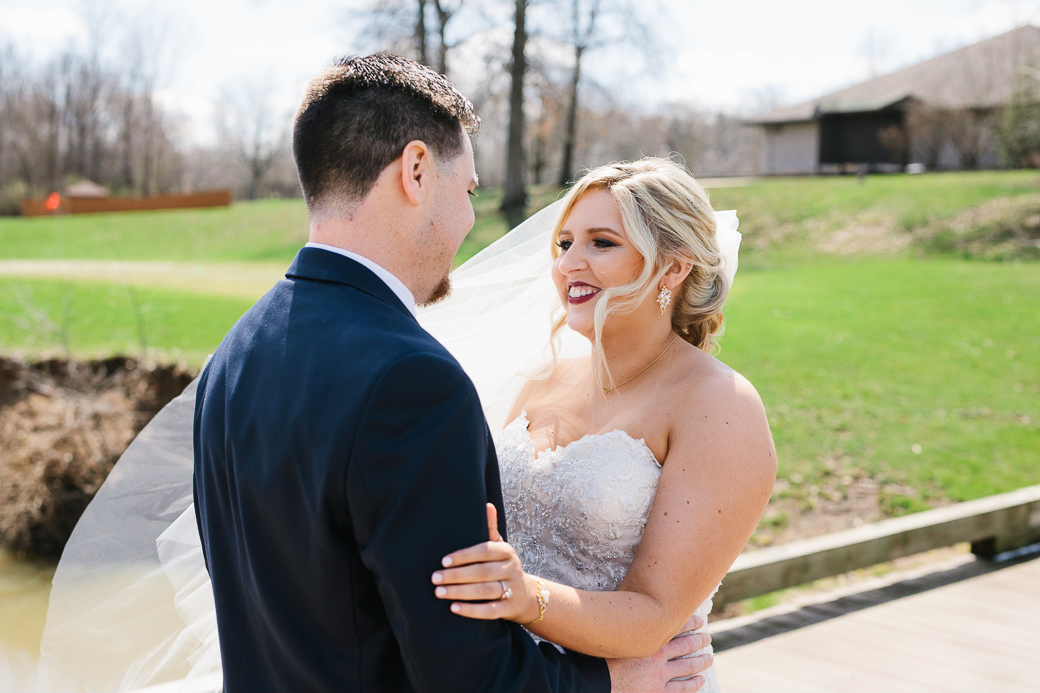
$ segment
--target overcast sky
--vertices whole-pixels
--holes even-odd
[[[776,98],[785,104],[795,103],[1002,32],[1027,21],[1040,25],[1040,0],[727,0],[661,0],[667,12],[647,21],[658,29],[662,48],[649,68],[631,59],[631,51],[603,50],[590,56],[588,73],[617,99],[646,106],[680,101],[707,109],[748,112]],[[44,60],[72,43],[85,43],[92,15],[114,36],[103,49],[111,60],[119,57],[118,35],[126,26],[159,22],[170,37],[168,69],[161,80],[159,95],[164,105],[184,116],[186,138],[204,143],[213,136],[213,107],[225,85],[244,78],[270,83],[286,113],[295,109],[305,83],[334,56],[361,50],[347,11],[359,0],[0,0],[0,34],[34,59]],[[459,68],[471,78],[481,65],[466,65]]]

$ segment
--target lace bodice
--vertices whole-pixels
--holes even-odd
[[[528,431],[526,411],[495,436],[507,521],[508,539],[517,552],[527,573],[584,590],[609,591],[617,589],[631,564],[653,506],[662,467],[644,441],[619,430],[603,434],[590,434],[561,447],[536,453]],[[706,672],[705,693],[719,690],[713,667]],[[695,613],[706,619],[712,605],[710,597]]]
[[[631,564],[653,504],[662,467],[645,444],[622,431],[587,436],[561,447],[536,454],[528,432],[527,414],[523,413],[496,437],[507,521],[508,536],[528,573],[582,589],[602,591],[616,590]]]

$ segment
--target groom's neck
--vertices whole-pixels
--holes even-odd
[[[420,267],[414,240],[418,235],[413,227],[417,223],[406,210],[395,210],[393,205],[381,204],[370,196],[349,210],[336,210],[313,213],[310,219],[309,241],[339,248],[358,254],[381,266],[396,277],[416,296],[420,296],[422,278],[417,271]]]

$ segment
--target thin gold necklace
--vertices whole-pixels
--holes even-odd
[[[669,349],[679,336],[677,333],[660,354],[656,357],[642,369],[626,381],[612,387],[604,387],[600,385],[604,395],[608,395],[618,388],[632,381],[656,363]]]

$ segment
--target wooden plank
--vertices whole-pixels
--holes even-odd
[[[1040,588],[1040,558],[840,616],[717,654],[716,667],[723,690],[826,691],[848,693],[872,691],[943,691],[973,693],[984,690],[1040,691]],[[1027,595],[1008,588],[1025,585],[1035,586]]]
[[[807,639],[801,630],[797,639],[787,636],[789,646],[777,646],[772,639],[724,653],[715,658],[721,689],[727,692],[732,671],[737,685],[760,691],[788,690],[795,691],[818,691],[822,692],[895,690],[902,691],[942,691],[940,687],[907,679],[899,670],[873,670],[858,661],[849,662],[835,655],[828,642],[821,648],[812,635]]]
[[[730,569],[716,598],[718,605],[787,588],[929,550],[967,541],[978,551],[1006,551],[1040,540],[1040,484],[1007,493],[870,524],[844,531],[741,554]]]
[[[837,663],[813,656],[812,652],[800,651],[793,653],[753,645],[723,654],[715,661],[721,689],[728,692],[731,686],[759,692],[766,691],[778,693],[833,693],[837,691],[863,691],[896,690],[908,693],[941,691],[938,687],[923,685],[904,680],[897,673],[889,672],[884,676],[842,663]]]

